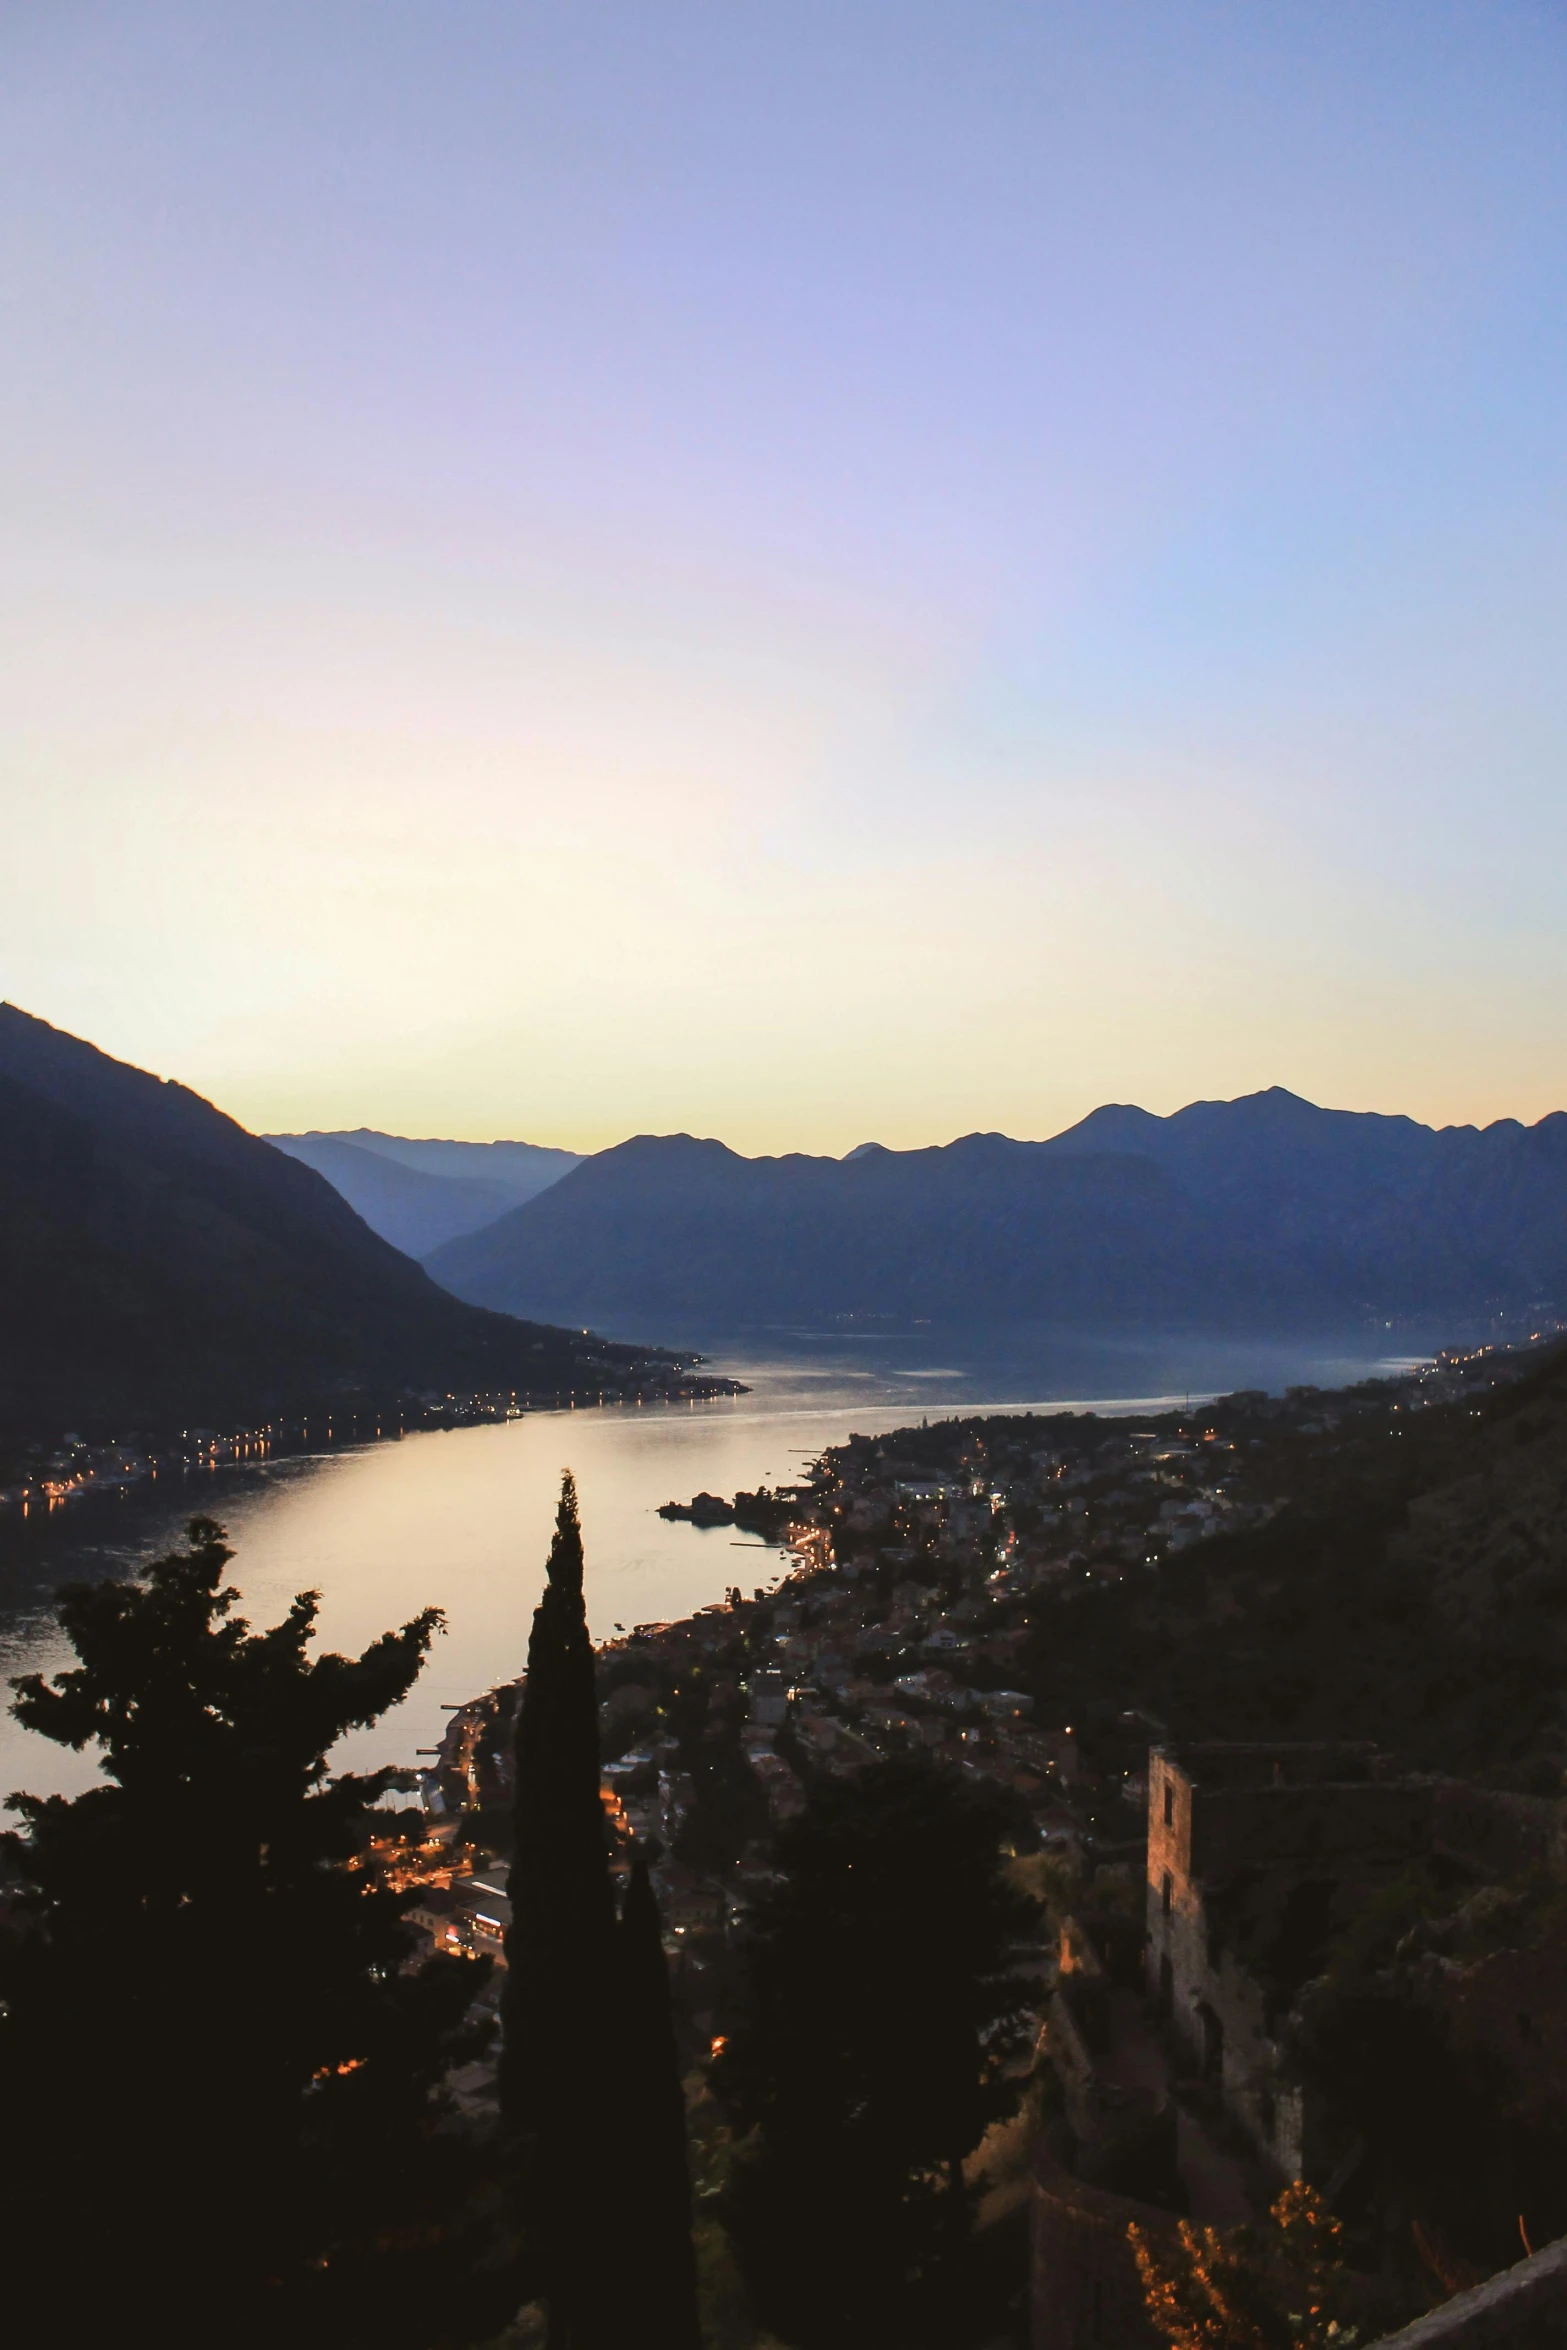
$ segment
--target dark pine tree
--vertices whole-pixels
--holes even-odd
[[[503,2007],[502,2108],[521,2143],[527,2208],[536,2227],[549,2314],[551,2350],[618,2350],[604,2194],[605,2144],[612,2138],[610,2049],[616,2012],[615,1914],[600,1784],[594,1656],[584,1608],[582,1542],[574,1480],[564,1474],[544,1593],[534,1615],[516,1741],[511,1913]]]
[[[619,2140],[623,2170],[616,2235],[626,2249],[632,2291],[624,2339],[652,2350],[701,2350],[684,2103],[660,1917],[644,1856],[636,1855],[618,1929],[618,1990],[623,2053],[618,2080]]]
[[[387,1774],[327,1776],[326,1754],[347,1728],[372,1722],[411,1687],[440,1616],[430,1610],[353,1658],[308,1654],[317,1601],[302,1594],[279,1625],[256,1633],[233,1614],[222,1528],[196,1519],[187,1548],[155,1563],[140,1580],[68,1588],[58,1610],[79,1662],[53,1679],[23,1678],[13,1711],[26,1726],[69,1747],[99,1746],[108,1782],[74,1799],[17,1798],[23,1829],[5,1839],[17,1914],[0,1939],[0,2253],[15,2332],[66,2346],[138,2338],[185,2350],[208,2344],[425,2345],[451,2316],[467,2263],[442,2259],[466,2176],[450,2135],[437,2130],[440,2086],[479,1979],[474,1967],[442,1958],[412,1972],[406,1901],[349,1866]]]

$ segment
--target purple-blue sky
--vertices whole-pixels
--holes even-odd
[[[695,1128],[751,1149],[926,1142],[980,1126],[1045,1134],[1106,1098],[1157,1108],[1279,1081],[1328,1102],[1458,1120],[1567,1104],[1567,20],[1551,5],[1198,4],[428,0],[0,2],[0,992],[136,1061],[185,1077],[257,1127],[374,1126],[596,1146],[634,1130]]]

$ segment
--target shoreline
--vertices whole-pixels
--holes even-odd
[[[752,1536],[747,1543],[781,1566],[752,1596],[735,1588],[682,1618],[644,1624],[594,1646],[599,1669],[670,1643],[681,1652],[719,1646],[756,1609],[790,1608],[827,1594],[854,1607],[889,1570],[907,1570],[919,1559],[968,1584],[989,1555],[988,1586],[999,1599],[1038,1598],[1055,1586],[1116,1582],[1175,1558],[1196,1543],[1266,1525],[1282,1502],[1232,1496],[1202,1457],[1201,1423],[1212,1413],[1222,1421],[1240,1411],[1286,1442],[1317,1437],[1369,1408],[1422,1409],[1483,1385],[1488,1391],[1522,1376],[1562,1340],[1560,1331],[1519,1343],[1441,1350],[1401,1371],[1339,1389],[1296,1386],[1277,1398],[1249,1390],[1139,1405],[997,1405],[894,1426],[825,1448],[798,1485],[726,1497],[704,1493],[662,1505],[657,1514],[704,1532],[728,1526]],[[980,1428],[993,1434],[1053,1436],[1062,1450],[1050,1475],[1061,1487],[1055,1536],[1019,1536],[1017,1495],[989,1481],[933,1475],[869,1476],[858,1452],[902,1443],[916,1450],[951,1445]],[[1088,1531],[1091,1505],[1081,1497],[1105,1472],[1069,1466],[1072,1449],[1097,1435],[1129,1456],[1148,1490],[1119,1523]],[[920,1674],[903,1676],[904,1730],[924,1713],[965,1715],[948,1667],[973,1644],[954,1630],[950,1642],[921,1643]],[[851,1685],[820,1674],[809,1649],[780,1660],[786,1706],[833,1713]],[[521,1675],[450,1707],[449,1736],[521,1686]],[[1127,1435],[1127,1423],[1140,1416],[1173,1425]]]
[[[0,1483],[0,1510],[52,1513],[85,1496],[131,1491],[168,1471],[258,1465],[270,1459],[298,1458],[346,1447],[396,1441],[407,1435],[499,1424],[532,1416],[579,1410],[703,1404],[730,1400],[750,1392],[745,1383],[716,1374],[693,1377],[689,1373],[666,1384],[534,1396],[528,1391],[493,1391],[440,1397],[412,1395],[387,1410],[333,1410],[281,1415],[253,1427],[223,1430],[198,1425],[159,1439],[141,1431],[91,1440],[70,1430],[16,1444],[12,1457],[37,1462],[23,1478]]]

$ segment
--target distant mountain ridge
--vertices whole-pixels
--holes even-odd
[[[1487,1126],[1433,1129],[1405,1116],[1325,1110],[1277,1087],[1230,1102],[1198,1102],[1162,1119],[1131,1106],[1107,1105],[1041,1148],[1060,1154],[1127,1152],[1146,1158],[1228,1217],[1238,1217],[1270,1254],[1293,1257],[1321,1281],[1361,1291],[1374,1306],[1381,1295],[1413,1301],[1392,1310],[1416,1311],[1503,1297],[1519,1303],[1567,1285],[1567,1113],[1554,1112],[1531,1127],[1509,1118]]]
[[[505,1137],[484,1142],[441,1138],[411,1138],[363,1128],[343,1131],[337,1138],[427,1174],[470,1180],[486,1180],[512,1187],[530,1197],[579,1163],[586,1154]]]
[[[874,1315],[971,1324],[1066,1320],[1218,1330],[1343,1326],[1372,1316],[1467,1315],[1567,1292],[1567,1116],[1436,1131],[1404,1118],[1322,1110],[1277,1087],[1230,1103],[1197,1103],[1167,1118],[1112,1104],[1045,1143],[977,1133],[940,1148],[900,1152],[869,1144],[842,1160],[793,1156],[748,1161],[714,1140],[641,1136],[586,1161],[537,1198],[427,1258],[434,1277],[470,1301],[619,1328],[652,1314],[675,1337],[769,1322]]]
[[[478,1229],[537,1195],[581,1162],[579,1154],[518,1141],[482,1143],[396,1137],[365,1128],[353,1131],[271,1135],[263,1139],[322,1174],[376,1233],[410,1256],[422,1257],[449,1240]]]
[[[386,1400],[407,1389],[592,1392],[630,1375],[632,1351],[458,1302],[371,1230],[320,1175],[250,1134],[189,1089],[133,1068],[9,1005],[0,1005],[0,1431],[48,1433],[66,1426],[151,1429],[189,1421],[220,1425],[354,1397]]]

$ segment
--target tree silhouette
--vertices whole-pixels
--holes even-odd
[[[751,2138],[727,2188],[727,2218],[763,2320],[791,2341],[811,2346],[941,2339],[961,2295],[968,2221],[962,2162],[1012,2097],[1001,2071],[1034,1987],[1014,1969],[1013,1947],[1035,1910],[1003,1877],[1000,1845],[1010,1821],[1001,1799],[927,1763],[888,1761],[847,1782],[822,1781],[777,1844],[785,1884],[757,1911],[748,2020],[735,2031],[717,2069],[718,2084]]]
[[[697,2342],[683,2107],[658,1912],[644,1864],[635,1864],[623,1917],[617,1921],[600,1784],[594,1655],[585,1615],[583,1550],[575,1484],[565,1473],[543,1595],[534,1616],[516,1739],[512,1913],[503,2012],[502,2102],[521,2149],[524,2205],[534,2224],[547,2299],[551,2350],[621,2350],[633,2339],[651,2350],[693,2350]]]
[[[326,1753],[346,1729],[371,1723],[411,1687],[442,1618],[430,1609],[352,1658],[309,1654],[318,1599],[301,1594],[280,1624],[256,1633],[234,1613],[222,1527],[196,1518],[185,1548],[157,1561],[138,1582],[70,1586],[58,1611],[80,1661],[51,1680],[35,1674],[16,1682],[16,1718],[64,1746],[99,1746],[109,1782],[74,1799],[13,1797],[24,1826],[4,1840],[21,1892],[22,1925],[0,1948],[0,2069],[13,2152],[0,2193],[14,2316],[29,2279],[48,2297],[47,2339],[106,2340],[140,2332],[163,2343],[422,2340],[412,2247],[429,2248],[448,2172],[432,2123],[431,2094],[453,2052],[478,1979],[471,1965],[439,1960],[410,1972],[405,1900],[347,1866],[386,1774],[327,1776]]]
[[[536,2223],[553,2350],[596,2350],[613,2342],[613,2277],[603,2255],[603,2212],[596,2211],[610,2075],[607,2036],[613,2012],[612,1952],[615,1917],[600,1787],[594,1659],[584,1608],[582,1542],[575,1484],[564,1474],[544,1594],[533,1616],[526,1681],[517,1721],[514,1804],[515,1844],[509,1887],[512,1910],[503,2001],[502,2107],[522,2139],[526,2204]]]
[[[622,2177],[616,2230],[628,2253],[627,2273],[635,2279],[624,2341],[634,2340],[652,2350],[701,2350],[684,2100],[660,1919],[644,1856],[635,1856],[616,1937],[621,2057],[617,2080]]]

